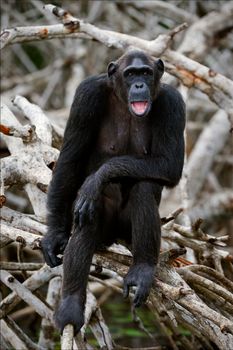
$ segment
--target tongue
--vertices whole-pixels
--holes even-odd
[[[144,114],[147,108],[148,102],[144,101],[139,101],[135,102],[132,102],[131,105],[133,110],[135,114],[140,115]]]

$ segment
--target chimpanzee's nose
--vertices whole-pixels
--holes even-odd
[[[135,84],[135,87],[138,89],[142,89],[144,87],[144,83],[139,82]]]

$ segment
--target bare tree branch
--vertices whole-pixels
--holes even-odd
[[[141,39],[128,35],[100,29],[71,15],[66,11],[53,5],[45,5],[45,8],[54,13],[63,20],[64,25],[57,25],[53,37],[60,31],[60,35],[66,36],[71,32],[81,32],[109,47],[113,47],[125,50],[130,47],[136,47],[142,49],[155,56],[162,56],[166,61],[168,72],[180,79],[185,86],[197,88],[206,94],[221,108],[225,109],[229,116],[233,119],[233,85],[232,81],[221,75],[177,52],[167,49],[175,34],[184,29],[183,25],[176,28],[167,35],[159,35],[155,40],[149,41]],[[41,37],[41,40],[48,37],[48,33],[53,32],[54,26],[48,26],[43,29],[40,27],[24,27],[6,30],[1,34],[3,47],[11,42],[14,42],[16,38],[30,37],[31,39],[35,38]],[[47,35],[40,35],[44,31]]]
[[[160,56],[164,59],[167,71],[184,85],[181,91],[188,106],[188,115],[192,116],[187,125],[187,136],[188,159],[187,166],[188,180],[187,185],[191,199],[188,210],[171,210],[171,214],[162,219],[163,243],[169,250],[161,252],[156,274],[147,305],[161,326],[161,330],[169,346],[176,350],[181,346],[188,349],[199,348],[211,350],[215,347],[224,350],[233,348],[233,286],[231,281],[233,257],[228,246],[230,231],[227,227],[232,210],[232,195],[229,169],[231,165],[229,137],[230,125],[226,117],[233,117],[233,81],[192,59],[197,58],[208,64],[217,57],[214,40],[228,32],[232,25],[232,2],[224,3],[222,7],[199,18],[188,9],[197,7],[196,3],[190,3],[182,9],[171,2],[157,1],[134,1],[100,4],[86,4],[92,10],[86,18],[114,17],[118,10],[118,17],[124,24],[112,27],[121,32],[109,31],[80,20],[64,10],[53,5],[46,5],[45,20],[52,24],[50,11],[63,22],[57,25],[31,26],[3,30],[1,37],[2,48],[15,43],[59,38],[92,40],[123,51],[136,47],[145,50],[153,56]],[[12,290],[0,303],[0,315],[5,347],[32,349],[54,349],[54,333],[53,315],[60,293],[62,266],[51,269],[38,261],[41,236],[46,233],[46,192],[59,151],[51,146],[60,147],[68,114],[68,106],[78,82],[91,72],[90,66],[100,52],[96,49],[90,57],[88,47],[81,44],[79,50],[66,39],[64,52],[48,66],[37,72],[30,73],[19,79],[17,70],[12,72],[10,81],[4,72],[4,102],[16,95],[13,102],[20,112],[19,120],[5,104],[0,108],[3,119],[0,129],[7,155],[2,158],[1,193],[1,227],[2,231],[1,246],[8,245],[9,251],[19,245],[28,253],[32,249],[38,249],[30,255],[36,258],[35,262],[22,261],[22,254],[18,255],[18,262],[7,261],[7,253],[1,263],[1,281]],[[77,337],[73,338],[73,326],[69,325],[63,330],[62,349],[92,349],[84,337],[88,325],[101,348],[113,349],[114,345],[107,324],[103,318],[100,307],[113,292],[122,294],[122,281],[132,263],[132,253],[121,245],[114,245],[107,251],[100,252],[93,257],[85,315],[85,324]],[[153,31],[155,39],[147,40],[146,12],[152,21],[157,13],[162,15],[164,24],[187,22],[191,24],[176,51],[169,46],[175,47],[183,37],[177,34],[186,28],[186,24],[180,25],[170,32],[157,36],[158,30]],[[41,322],[40,341],[36,345],[13,320],[36,312]],[[25,190],[27,195],[26,203],[32,203],[34,214],[25,214],[5,206],[13,207],[10,198],[15,187]],[[15,53],[26,72],[35,70],[33,61],[27,52],[19,56],[15,48]],[[227,221],[227,225],[211,226],[210,235],[202,230],[200,217],[204,217],[209,226],[216,218]],[[48,118],[40,108],[16,92],[21,81],[24,85],[21,90],[31,100],[43,107],[51,109],[52,118]],[[26,11],[25,16],[15,10],[11,15],[21,26],[31,16]],[[195,253],[196,265],[180,256],[187,250],[182,247],[191,248]],[[33,11],[41,15],[43,9],[33,0]],[[37,296],[41,289],[46,290],[48,283],[47,300]],[[139,37],[126,34],[135,31],[135,24],[146,29],[136,32]],[[192,337],[187,337],[180,330],[179,325],[192,333]],[[25,281],[21,283],[14,277],[23,273]],[[29,306],[20,310],[19,302],[23,300]],[[53,101],[64,95],[56,113],[57,104]],[[217,175],[226,171],[227,175],[225,182]],[[54,40],[47,48],[54,45],[56,51],[59,45]],[[229,60],[230,45],[223,63]],[[179,193],[176,207],[182,205]],[[183,217],[188,214],[190,219],[184,224]],[[100,63],[95,67],[97,71],[104,68]],[[207,95],[221,110],[209,102]],[[129,294],[130,302],[134,295],[133,289]],[[102,295],[97,300],[92,292]],[[9,11],[9,3],[2,6]],[[63,82],[68,76],[68,82],[65,87]],[[9,55],[9,50],[5,49],[2,53]],[[85,59],[85,64],[81,65],[80,58]],[[28,119],[26,126],[22,116]],[[17,311],[8,316],[17,306]],[[211,4],[200,4],[205,8]],[[227,44],[221,39],[222,46]],[[54,90],[60,90],[60,96]],[[170,74],[165,74],[165,81]]]

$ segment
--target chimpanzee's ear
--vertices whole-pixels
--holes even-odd
[[[118,67],[118,66],[115,62],[111,62],[110,64],[109,62],[108,69],[108,77],[111,77],[116,71]]]
[[[159,59],[155,61],[155,67],[158,73],[159,77],[160,78],[161,78],[164,72],[164,64],[162,60],[160,59]]]

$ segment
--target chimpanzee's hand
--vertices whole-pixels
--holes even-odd
[[[78,224],[80,228],[81,229],[86,223],[94,221],[97,207],[98,207],[101,191],[100,185],[98,184],[96,179],[95,174],[93,174],[88,177],[87,177],[85,181],[81,187],[78,193],[78,198],[75,204],[74,212],[74,216],[76,224]]]
[[[154,276],[154,265],[150,265],[146,263],[139,263],[141,264],[132,265],[124,279],[123,295],[125,298],[128,297],[130,287],[135,286],[137,287],[134,299],[134,306],[137,307],[141,306],[146,300],[148,296],[153,282]]]
[[[42,249],[44,257],[46,262],[50,267],[54,267],[58,265],[62,264],[62,259],[58,257],[57,258],[57,254],[62,254],[68,242],[69,238],[66,234],[48,234],[42,239],[41,244]]]

